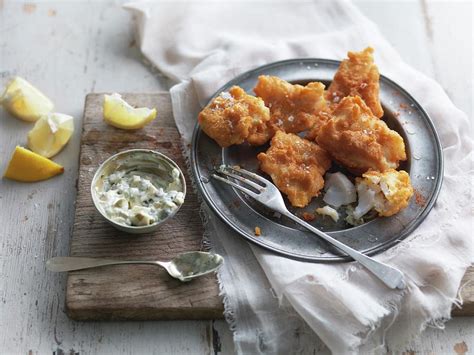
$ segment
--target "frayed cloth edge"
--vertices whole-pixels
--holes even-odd
[[[186,148],[186,142],[181,139],[181,152],[185,160],[186,169],[190,178],[190,183],[193,190],[196,193],[200,207],[199,209],[199,213],[204,229],[203,237],[201,243],[201,250],[213,252],[213,246],[210,239],[209,224],[209,217],[204,210],[206,205],[201,196],[198,192],[196,182],[192,173],[192,169],[190,160],[189,149]],[[236,337],[237,321],[235,317],[235,307],[231,303],[221,279],[223,270],[220,267],[217,271],[217,279],[219,291],[219,296],[222,297],[224,308],[224,317],[234,338]]]

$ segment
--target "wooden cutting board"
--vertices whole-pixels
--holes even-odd
[[[139,106],[158,107],[158,118],[144,129],[136,131],[123,131],[106,125],[102,119],[102,94],[89,94],[86,99],[81,147],[74,228],[71,243],[71,256],[153,260],[158,259],[169,259],[181,252],[201,249],[203,228],[199,214],[199,203],[190,183],[181,149],[180,137],[173,120],[169,93],[148,94],[123,94],[124,98],[133,105]],[[106,267],[69,273],[66,296],[66,307],[69,317],[78,320],[114,320],[214,319],[223,317],[223,305],[218,293],[217,279],[212,275],[184,284],[171,278],[161,269],[151,266],[124,265]],[[148,148],[157,150],[174,159],[185,173],[188,184],[186,202],[174,218],[151,235],[135,236],[119,232],[109,225],[95,209],[90,196],[90,183],[97,166],[112,154],[131,148]],[[453,315],[461,316],[474,315],[474,270],[471,266],[462,283],[470,282],[462,289],[463,309],[453,311]]]
[[[90,94],[86,97],[81,146],[75,217],[70,254],[76,256],[139,260],[169,260],[181,252],[201,250],[203,227],[199,213],[199,205],[196,194],[193,190],[182,153],[181,141],[173,119],[169,93],[149,94],[122,94],[126,101],[136,106],[157,107],[158,118],[143,129],[135,131],[124,131],[105,124],[102,118],[102,106],[103,94]],[[170,277],[159,267],[144,265],[120,265],[73,272],[69,273],[66,296],[67,313],[71,318],[79,320],[101,320],[124,319],[135,320],[160,319],[214,319],[223,317],[223,307],[215,275],[209,275],[185,284]],[[130,235],[116,230],[95,210],[90,194],[90,185],[93,175],[100,163],[113,154],[131,148],[147,148],[159,151],[175,160],[185,174],[187,185],[187,194],[185,203],[173,219],[164,224],[157,232],[146,235]]]

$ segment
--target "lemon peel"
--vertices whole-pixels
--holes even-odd
[[[115,127],[127,130],[132,130],[142,128],[156,118],[157,110],[144,107],[140,108],[135,108],[122,99],[121,95],[115,93],[111,95],[104,95],[103,114],[104,121]]]
[[[10,161],[6,171],[3,177],[22,182],[34,182],[48,179],[64,172],[64,168],[60,165],[42,156],[22,147],[17,146]]]
[[[48,97],[27,81],[20,77],[14,77],[8,84],[3,94],[0,98],[0,104],[9,112],[14,116],[22,120],[30,122],[35,122],[43,115],[53,111],[54,105]]]

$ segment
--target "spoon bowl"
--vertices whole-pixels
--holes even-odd
[[[223,263],[223,257],[217,254],[211,254],[204,252],[188,252],[179,255],[169,262],[167,269],[169,274],[173,277],[185,282],[197,277],[204,275],[210,272],[209,270],[214,271]]]

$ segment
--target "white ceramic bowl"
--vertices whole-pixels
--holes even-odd
[[[136,234],[149,233],[155,231],[161,225],[174,216],[183,204],[180,205],[167,217],[152,224],[144,226],[131,226],[115,222],[107,216],[100,202],[98,191],[102,185],[104,177],[109,175],[115,171],[125,168],[141,167],[146,165],[147,169],[163,169],[171,171],[175,167],[179,172],[182,185],[182,191],[185,199],[186,191],[186,184],[184,176],[178,165],[171,159],[165,155],[156,151],[145,149],[132,149],[120,152],[110,157],[99,166],[92,180],[91,187],[91,194],[94,205],[99,213],[111,224],[119,230],[129,233]]]

